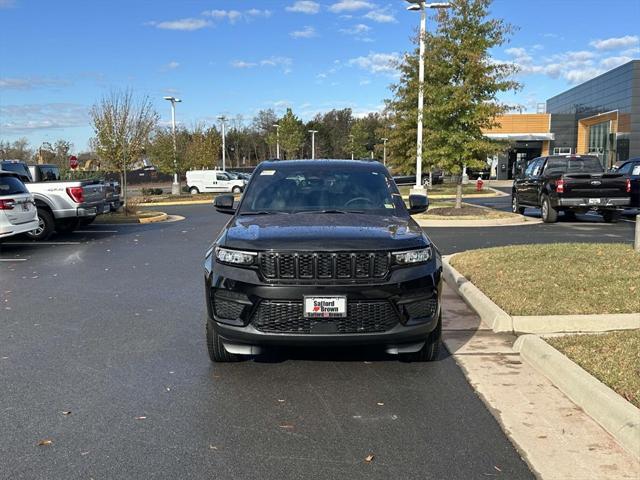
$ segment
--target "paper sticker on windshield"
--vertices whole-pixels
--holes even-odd
[[[277,172],[274,170],[263,170],[260,175],[271,176],[275,174]]]
[[[393,204],[385,203],[384,205],[386,209],[393,209],[394,207],[394,205]]]

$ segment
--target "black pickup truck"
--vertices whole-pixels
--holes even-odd
[[[567,216],[573,216],[577,213],[584,213],[590,210],[601,214],[605,222],[616,222],[622,209],[630,204],[631,184],[623,174],[605,172],[597,156],[579,155],[559,155],[536,158],[530,162],[525,170],[514,182],[512,193],[512,212],[522,214],[526,207],[541,208],[543,222],[548,223],[557,222],[558,212],[562,212]]]

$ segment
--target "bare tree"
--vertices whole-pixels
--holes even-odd
[[[96,150],[102,161],[102,166],[118,171],[122,179],[123,200],[126,208],[127,197],[126,188],[126,173],[142,156],[150,135],[158,123],[159,117],[149,97],[145,96],[138,99],[134,98],[133,91],[128,90],[113,90],[110,94],[106,95],[92,107],[90,113],[95,133],[95,144]]]

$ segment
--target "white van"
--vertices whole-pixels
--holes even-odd
[[[241,193],[244,189],[247,180],[240,179],[236,180],[232,180],[230,176],[225,172],[220,170],[193,170],[186,173],[187,186],[191,194],[206,193]]]

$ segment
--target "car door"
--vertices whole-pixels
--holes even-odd
[[[531,176],[530,185],[530,202],[535,205],[539,205],[539,200],[546,181],[544,174],[544,169],[547,159],[546,157],[538,159],[534,166]]]
[[[629,176],[631,183],[631,206],[636,208],[640,208],[640,160],[632,163],[631,171]]]
[[[226,173],[222,172],[220,172],[216,174],[217,183],[217,187],[216,191],[221,192],[227,192],[231,191],[230,185],[230,181],[231,181],[229,177]]]
[[[532,183],[533,173],[535,167],[539,159],[533,159],[526,168],[523,175],[517,182],[516,187],[518,191],[519,202],[522,204],[531,204],[533,196],[531,191],[532,187]]]

